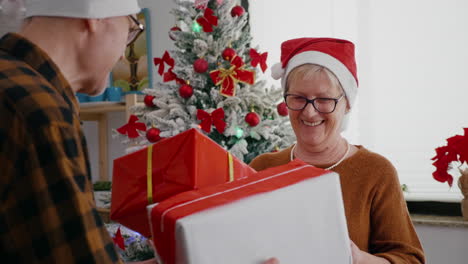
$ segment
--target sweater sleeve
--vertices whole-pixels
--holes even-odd
[[[381,175],[376,175],[377,179],[374,189],[374,194],[371,209],[371,226],[372,230],[370,235],[369,252],[377,256],[382,257],[393,263],[425,263],[423,250],[409,215],[397,175],[396,170],[388,160],[383,159],[381,166]]]

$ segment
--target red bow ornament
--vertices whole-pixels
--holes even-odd
[[[175,80],[178,84],[185,84],[185,81],[182,79],[177,77],[177,76],[173,71],[173,67],[171,67],[165,74],[164,72],[163,78],[163,82],[167,82]]]
[[[158,71],[159,75],[163,75],[165,67],[165,64],[168,64],[171,68],[171,69],[173,68],[175,63],[173,57],[172,59],[170,55],[166,50],[162,58],[154,58],[154,62],[155,66],[157,66],[159,65]]]
[[[212,9],[208,8],[206,8],[203,16],[196,19],[197,23],[201,25],[203,29],[204,32],[212,32],[213,30],[213,26],[217,26],[218,24],[218,19],[215,15],[214,17],[214,12]]]
[[[266,61],[268,56],[268,52],[265,52],[260,54],[254,49],[250,49],[251,65],[256,68],[259,63],[263,73],[264,72],[265,72],[267,68],[267,66]]]
[[[129,122],[123,126],[117,129],[117,130],[120,134],[127,135],[128,135],[129,138],[135,138],[139,136],[139,134],[137,130],[146,131],[146,126],[145,124],[140,122],[135,122],[138,121],[138,117],[134,115],[131,115],[129,119]]]
[[[112,238],[114,243],[120,248],[123,250],[125,250],[125,246],[124,239],[121,233],[120,227],[119,227],[114,237]]]
[[[220,93],[225,96],[235,96],[235,89],[238,82],[253,84],[255,81],[255,72],[251,70],[244,69],[245,65],[240,56],[236,56],[231,62],[231,67],[228,69],[221,68],[210,72],[210,76],[215,84],[217,86],[221,85],[221,89]]]
[[[218,131],[218,132],[222,134],[225,130],[226,126],[226,122],[224,120],[225,114],[223,108],[219,108],[215,110],[210,114],[205,111],[200,109],[197,110],[197,119],[201,121],[200,125],[203,130],[208,133],[212,132],[211,131],[211,126],[214,125]]]

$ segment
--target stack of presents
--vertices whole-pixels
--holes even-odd
[[[236,158],[213,141],[194,128],[171,138],[164,139],[146,148],[115,160],[111,209],[111,219],[153,240],[158,260],[160,264],[258,264],[274,256],[284,264],[323,263],[351,263],[351,254],[338,174],[311,166],[297,160],[284,165],[258,172]]]

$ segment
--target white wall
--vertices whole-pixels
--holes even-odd
[[[287,4],[283,1],[274,1],[258,0],[256,1],[250,1],[250,22],[253,39],[253,46],[259,46],[259,50],[263,52],[268,50],[268,64],[270,68],[280,60],[280,46],[283,41],[294,38],[307,37],[331,37],[342,38],[350,40],[357,44],[357,48],[356,52],[359,60],[358,17],[358,6],[355,0],[332,0],[328,1],[308,0],[288,0]],[[357,107],[352,110],[352,119],[348,131],[345,132],[344,136],[353,143],[358,143],[358,138],[359,132],[358,127],[359,121],[355,119],[359,112],[359,108]],[[275,81],[268,76],[268,81],[278,87],[281,86],[279,81]],[[269,76],[271,70],[267,70],[267,75]]]
[[[459,0],[431,1],[415,0],[411,1],[394,0],[390,1],[370,1],[366,4],[361,3],[360,10],[367,4],[368,25],[360,24],[362,41],[368,45],[364,55],[367,70],[363,72],[368,78],[368,90],[363,90],[363,95],[374,102],[359,105],[362,113],[367,113],[368,123],[361,120],[362,142],[389,158],[399,171],[401,181],[412,185],[413,189],[409,196],[415,199],[422,199],[426,192],[438,191],[446,192],[449,186],[434,181],[431,175],[434,170],[431,159],[435,154],[434,149],[446,143],[445,139],[456,134],[463,134],[462,128],[468,125],[468,110],[466,102],[468,91],[466,85],[468,50],[466,46],[468,35],[466,28],[468,24],[468,2]],[[458,188],[454,187],[450,193],[431,196],[435,199],[439,198],[451,200],[457,199]]]

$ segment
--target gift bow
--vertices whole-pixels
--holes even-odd
[[[221,68],[210,72],[210,76],[215,84],[217,86],[221,85],[221,89],[220,93],[225,96],[235,96],[235,88],[238,82],[253,84],[255,81],[255,72],[250,70],[243,69],[244,63],[240,56],[236,56],[231,62],[231,67],[228,69]]]
[[[171,70],[174,66],[174,60],[166,50],[162,58],[154,58],[154,62],[155,66],[157,66],[159,65],[158,71],[159,75],[163,75],[165,67],[165,63],[172,67],[171,68]]]
[[[264,72],[265,72],[267,68],[267,66],[266,61],[268,56],[268,52],[265,52],[260,54],[254,49],[250,49],[251,64],[253,67],[257,67],[257,66],[259,63],[263,73]]]
[[[137,130],[146,131],[146,126],[145,124],[140,122],[136,122],[138,119],[138,117],[134,115],[131,115],[129,119],[129,122],[123,126],[117,129],[117,130],[120,134],[127,135],[128,135],[129,138],[135,138],[139,136],[139,134]]]
[[[218,24],[218,19],[215,15],[214,17],[214,12],[212,9],[208,8],[206,8],[204,14],[204,16],[197,18],[196,21],[203,27],[203,31],[206,32],[211,32],[213,31],[213,27],[211,26],[217,26]]]
[[[211,114],[203,110],[199,109],[197,111],[197,119],[201,121],[200,125],[201,127],[205,132],[210,133],[211,131],[211,126],[214,125],[218,131],[219,133],[223,133],[226,127],[226,123],[224,120],[225,114],[223,109],[221,108],[217,108],[219,109],[214,110]]]
[[[185,81],[182,79],[178,78],[176,74],[173,71],[173,67],[171,67],[165,74],[164,72],[163,78],[163,82],[167,82],[175,80],[177,83],[181,84],[185,84]]]

